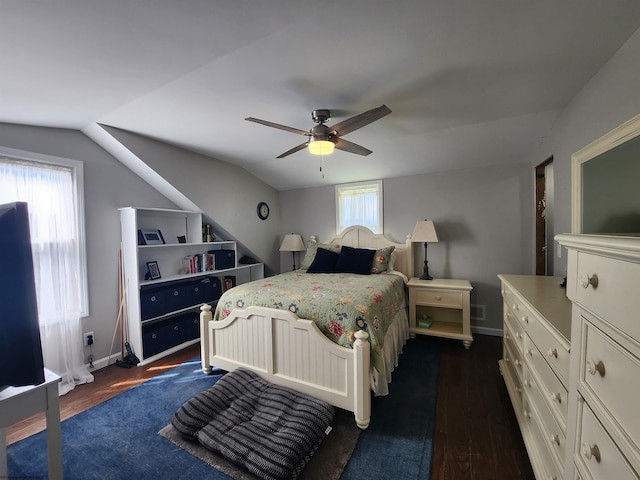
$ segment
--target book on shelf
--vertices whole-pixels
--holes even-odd
[[[204,272],[211,271],[215,270],[215,256],[207,253],[201,254],[184,256],[183,264],[183,268],[191,274],[199,273]]]

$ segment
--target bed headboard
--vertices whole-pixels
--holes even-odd
[[[376,234],[366,227],[362,226],[351,226],[346,229],[339,235],[324,243],[345,245],[360,248],[378,249],[390,246],[395,246],[394,253],[395,256],[394,269],[401,272],[410,278],[413,276],[413,267],[411,250],[412,246],[409,234],[404,243],[396,243],[381,234]],[[317,241],[316,237],[312,235],[311,239]]]

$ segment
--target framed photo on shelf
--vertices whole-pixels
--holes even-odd
[[[161,232],[159,229],[138,229],[138,245],[161,245],[166,243]]]
[[[160,279],[161,275],[157,261],[150,261],[152,262],[147,262],[148,273],[149,279],[153,280]]]

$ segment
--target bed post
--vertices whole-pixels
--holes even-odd
[[[359,330],[355,332],[356,339],[353,346],[355,357],[354,367],[355,383],[356,387],[354,399],[354,409],[355,421],[359,428],[365,429],[369,426],[371,413],[370,363],[370,345],[368,340],[369,334],[363,330]]]
[[[414,253],[413,248],[412,237],[410,233],[406,237],[405,243],[408,253],[406,261],[407,277],[412,278],[414,274]]]
[[[213,308],[208,304],[204,304],[201,306],[200,321],[201,357],[201,363],[203,372],[208,375],[212,370],[211,365],[209,365],[209,335],[207,335],[208,322],[212,321],[213,317],[211,310]]]

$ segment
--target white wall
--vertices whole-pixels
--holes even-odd
[[[472,322],[479,327],[502,329],[502,304],[497,273],[531,274],[533,266],[530,253],[533,248],[533,168],[528,164],[521,163],[433,174],[384,179],[384,234],[401,244],[413,230],[417,221],[425,218],[434,221],[441,242],[428,246],[429,272],[434,277],[468,279],[474,287],[471,296],[471,303],[486,306],[485,322]],[[301,233],[305,241],[313,233],[321,240],[327,240],[335,235],[335,195],[333,186],[286,191],[280,193],[283,231]],[[421,244],[417,249],[417,268],[421,274],[424,248]],[[282,270],[291,270],[291,256],[282,257]]]
[[[96,360],[106,357],[111,344],[118,312],[118,253],[120,246],[120,220],[117,208],[127,206],[175,208],[173,204],[115,159],[78,131],[4,124],[0,124],[0,145],[9,148],[78,160],[84,162],[85,223],[87,242],[88,283],[90,315],[83,319],[83,332],[94,331],[96,342],[93,347],[93,355]],[[120,350],[120,338],[118,334],[114,348],[115,353]],[[85,359],[90,352],[85,347]]]

